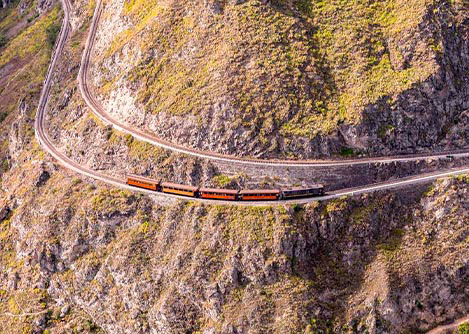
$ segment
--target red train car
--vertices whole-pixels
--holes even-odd
[[[220,189],[208,188],[202,188],[199,190],[200,198],[209,199],[234,200],[233,201],[237,200],[238,196],[239,190]]]
[[[128,175],[127,176],[127,184],[133,186],[147,189],[157,191],[159,190],[160,183],[159,181],[148,178],[130,174]]]
[[[256,190],[244,190],[240,191],[239,196],[239,198],[243,201],[251,201],[272,200],[277,200],[280,198],[281,194],[281,190],[277,189],[266,190],[262,189],[258,189]]]
[[[198,187],[189,186],[166,182],[162,182],[161,185],[162,192],[192,197],[196,197],[198,192]]]

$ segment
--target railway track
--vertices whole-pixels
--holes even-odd
[[[69,0],[61,0],[64,12],[64,17],[60,33],[45,80],[39,103],[35,121],[35,135],[42,148],[52,156],[65,167],[77,173],[103,182],[113,186],[162,197],[177,199],[188,199],[182,196],[160,193],[128,186],[123,179],[116,178],[84,167],[74,161],[58,150],[50,139],[45,127],[45,117],[52,81],[54,70],[59,59],[71,30],[70,21],[71,6]],[[325,196],[314,198],[295,200],[287,202],[301,204],[316,201],[322,201],[345,196],[360,194],[412,185],[420,183],[426,183],[439,178],[455,175],[469,173],[469,167],[448,170],[427,174],[356,188],[337,191]],[[321,162],[284,162],[274,161],[270,162],[262,161],[256,161],[234,158],[237,162],[286,166],[331,166],[357,164],[363,164],[375,162],[385,162],[418,160],[424,158],[433,158],[446,157],[449,152],[435,154],[416,156],[369,159],[359,161]],[[90,34],[83,57],[83,62],[79,78],[81,90],[86,102],[95,113],[92,96],[87,89],[86,80],[92,48],[93,40],[96,33],[97,23],[102,12],[101,0],[99,0],[95,12]],[[442,334],[449,329],[455,329],[460,324],[469,320],[469,316],[458,320],[452,324],[437,327],[426,334]],[[229,202],[217,201],[217,203],[245,206],[284,205],[286,201],[248,203],[238,202]],[[194,155],[195,153],[184,148],[178,148],[168,143],[169,147],[158,145],[172,150]],[[212,154],[204,155],[205,153],[199,157],[219,160],[232,161],[230,157],[221,157]],[[469,156],[469,152],[454,152],[454,156]],[[190,201],[213,203],[212,200],[195,199],[191,198]],[[122,131],[117,123],[112,125]],[[136,135],[140,139],[149,142],[149,140]]]
[[[124,177],[120,178],[113,177],[87,168],[77,163],[58,150],[48,136],[45,126],[45,117],[47,104],[52,82],[54,69],[62,52],[71,29],[70,24],[70,16],[71,6],[69,0],[61,0],[64,11],[64,18],[59,36],[46,77],[41,95],[35,122],[35,130],[36,138],[43,148],[65,167],[77,173],[106,183],[115,186],[154,195],[187,200],[186,197],[175,195],[159,193],[143,189],[137,189],[126,184]],[[425,183],[443,177],[469,173],[469,166],[467,167],[447,170],[419,175],[356,188],[335,191],[325,196],[305,199],[291,200],[287,203],[303,204],[310,202],[328,200],[345,196],[354,195],[395,188],[421,183]],[[98,105],[87,88],[86,83],[93,43],[96,34],[97,24],[102,12],[102,0],[98,0],[82,60],[82,65],[79,75],[79,85],[83,92],[85,100],[93,112],[97,111],[92,107]],[[444,153],[407,157],[367,159],[366,161],[308,162],[305,166],[330,166],[371,163],[376,162],[409,161],[430,158],[446,157],[448,152]],[[258,206],[278,204],[285,204],[285,201],[245,203],[239,202],[217,201],[217,203],[247,206]],[[453,156],[469,156],[469,152],[454,152]],[[195,201],[213,203],[213,200],[196,199],[192,198],[190,200]],[[102,108],[97,115],[107,117],[106,113],[101,114]],[[276,161],[271,163],[260,161],[256,163],[276,164]],[[119,124],[112,124],[121,131]],[[285,166],[292,166],[290,162]],[[171,145],[168,149],[172,150]],[[186,153],[184,150],[179,152]],[[211,159],[211,156],[205,158]]]

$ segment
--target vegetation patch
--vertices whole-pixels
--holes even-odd
[[[458,326],[457,334],[469,334],[469,323],[465,323]]]
[[[0,32],[0,48],[6,45],[8,41],[8,40],[4,34]]]
[[[378,245],[378,249],[379,249],[389,254],[397,250],[399,247],[401,243],[403,237],[405,233],[405,231],[400,229],[396,229],[394,230],[393,230],[390,236],[385,242]]]

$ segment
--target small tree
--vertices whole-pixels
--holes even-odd
[[[460,325],[459,324],[457,334],[469,334],[469,323],[465,323]]]

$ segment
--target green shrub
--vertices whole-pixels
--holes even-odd
[[[299,204],[293,204],[292,207],[295,213],[299,213],[300,212],[304,209],[303,205]]]
[[[218,186],[224,187],[229,185],[232,181],[232,180],[229,176],[221,174],[213,177],[213,180],[217,185]]]
[[[8,160],[5,159],[2,164],[1,169],[3,172],[7,172],[9,170],[10,166]]]
[[[1,112],[0,113],[0,123],[4,121],[8,115],[8,113],[3,111]],[[0,46],[1,48],[1,44]]]
[[[469,323],[465,323],[460,325],[459,324],[457,334],[469,334]]]
[[[344,147],[343,147],[340,152],[340,155],[343,157],[351,157],[355,155],[355,153],[353,149],[352,148]]]
[[[53,24],[48,27],[47,27],[46,31],[47,35],[47,41],[50,48],[53,48],[55,44],[57,38],[60,31],[60,27],[61,27],[59,23],[53,23]]]
[[[37,19],[39,17],[39,13],[35,13],[33,16],[27,19],[28,23],[30,23]]]

